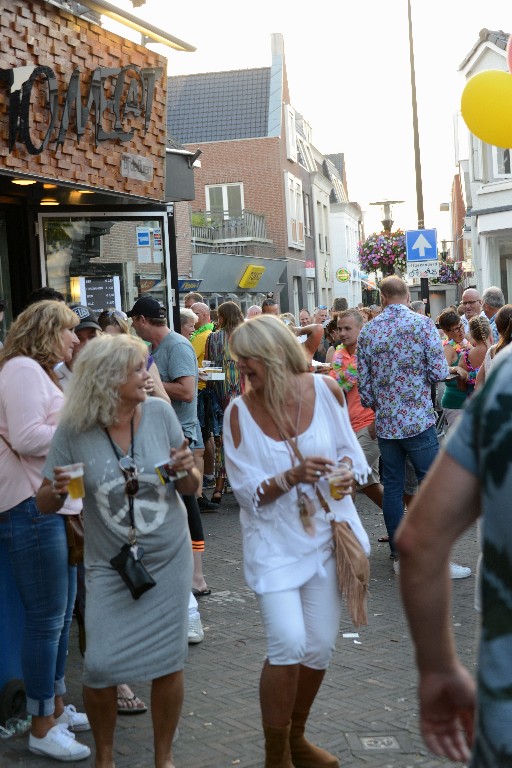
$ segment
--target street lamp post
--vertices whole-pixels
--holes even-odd
[[[421,163],[418,122],[415,73],[414,51],[412,21],[411,0],[407,0],[408,18],[408,27],[409,49],[411,88],[412,117],[414,148],[415,168],[416,190],[418,229],[425,229]],[[425,309],[428,315],[430,310],[428,277],[420,277],[420,298],[425,304]]]
[[[383,218],[381,222],[383,227],[383,231],[389,233],[392,229],[393,221],[391,217],[391,206],[402,203],[405,201],[391,200],[384,200],[370,203],[370,205],[378,205],[382,207],[383,211]]]

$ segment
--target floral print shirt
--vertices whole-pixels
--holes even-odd
[[[435,424],[436,418],[431,395],[431,384],[444,379],[448,374],[448,368],[437,329],[431,319],[413,312],[407,306],[400,304],[387,305],[379,315],[363,327],[358,338],[357,356],[358,360],[359,392],[363,406],[371,408],[375,411],[377,437],[389,439],[398,439],[412,437],[419,434]]]

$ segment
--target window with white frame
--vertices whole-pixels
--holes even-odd
[[[315,172],[317,169],[315,161],[309,143],[300,136],[297,136],[298,157],[297,158],[300,165],[310,172]]]
[[[492,146],[493,172],[493,178],[503,178],[512,176],[511,163],[512,149],[508,149]]]
[[[286,206],[288,237],[288,243],[289,247],[301,250],[305,250],[304,221],[304,210],[302,196],[302,184],[301,180],[289,173],[285,171]]]
[[[324,240],[323,223],[322,206],[321,202],[317,200],[316,203],[316,224],[318,239],[318,248],[320,252],[324,253]]]
[[[285,105],[286,125],[286,144],[287,158],[297,163],[297,138],[295,120],[295,110],[289,105]]]
[[[213,218],[226,219],[237,218],[241,218],[244,207],[243,190],[243,184],[239,183],[226,183],[228,184],[206,186],[206,201],[207,209]]]
[[[307,307],[311,314],[314,309],[316,304],[315,297],[315,279],[307,279]]]
[[[310,199],[310,195],[306,193],[303,193],[304,222],[304,231],[306,236],[311,236],[311,219],[310,206],[311,204]]]

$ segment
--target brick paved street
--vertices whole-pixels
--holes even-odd
[[[415,689],[416,683],[411,647],[399,598],[397,578],[393,575],[387,545],[376,542],[385,532],[382,515],[365,497],[358,497],[357,504],[372,542],[369,627],[361,629],[357,639],[342,636],[354,631],[348,620],[342,621],[336,653],[312,712],[308,732],[311,738],[340,757],[342,767],[403,768],[418,766],[429,768],[451,764],[427,753],[419,737]],[[266,651],[255,598],[243,582],[238,511],[232,495],[226,495],[220,513],[203,515],[207,550],[203,566],[212,595],[199,601],[205,634],[204,643],[191,647],[186,672],[186,695],[175,752],[176,768],[263,768],[263,749],[258,702],[258,675]],[[150,714],[119,718],[116,736],[116,768],[152,768]],[[474,669],[478,618],[473,609],[474,576],[454,582],[453,619],[458,646],[464,663]],[[57,763],[28,753],[26,735],[0,742],[0,768],[46,768]],[[69,701],[81,706],[81,664],[74,626],[68,668]],[[477,555],[476,530],[472,530],[456,546],[453,559],[474,569]],[[148,685],[129,680],[138,694],[149,704]],[[92,735],[80,733],[80,739],[92,747]],[[94,765],[92,757],[79,764],[88,768]]]

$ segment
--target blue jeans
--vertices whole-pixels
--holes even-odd
[[[403,500],[406,468],[406,457],[408,457],[414,468],[418,483],[422,481],[438,453],[439,445],[435,427],[433,426],[413,437],[392,439],[378,437],[382,463],[382,483],[384,488],[383,503],[383,514],[390,541],[391,552],[395,555],[394,540],[394,534],[400,523],[403,516]]]
[[[57,514],[41,514],[35,504],[35,498],[29,498],[7,511],[0,513],[0,540],[9,557],[16,585],[21,597],[25,613],[24,635],[20,638],[21,652],[21,662],[27,698],[27,712],[34,716],[47,716],[54,713],[54,695],[64,695],[65,689],[64,674],[67,654],[69,634],[76,591],[76,566],[68,566],[68,552],[64,518]]]

